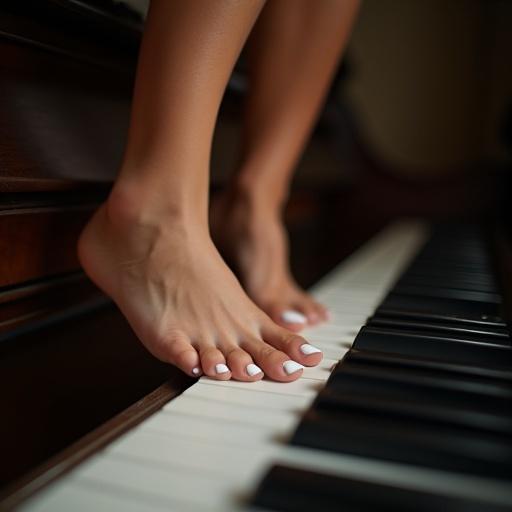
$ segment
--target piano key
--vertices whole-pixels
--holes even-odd
[[[274,410],[291,412],[298,409],[306,408],[312,401],[315,395],[295,395],[276,393],[270,393],[263,391],[258,391],[249,386],[245,389],[235,388],[223,386],[213,386],[205,384],[201,381],[186,390],[182,396],[186,397],[193,396],[213,401],[227,402],[232,404],[245,406],[249,402],[253,407]]]
[[[322,391],[313,405],[313,410],[330,412],[347,411],[381,414],[391,418],[401,418],[405,421],[420,421],[424,426],[428,425],[435,431],[437,425],[458,427],[467,430],[473,430],[491,435],[506,442],[512,442],[512,416],[504,410],[485,406],[482,402],[471,403],[453,400],[449,403],[438,400],[439,396],[431,393],[415,394],[399,393],[379,381],[371,381],[367,384],[381,385],[384,391],[370,395],[367,390],[354,390],[355,384],[344,389],[339,387]]]
[[[311,448],[395,461],[408,464],[427,466],[439,469],[469,473],[483,476],[510,479],[512,474],[512,445],[482,433],[472,434],[463,429],[438,426],[434,429],[420,422],[373,413],[339,411],[335,414],[314,410],[310,410],[303,419],[293,436],[292,443]]]
[[[144,422],[139,431],[143,432],[154,432],[171,436],[179,436],[207,440],[216,439],[219,443],[236,445],[255,444],[263,442],[268,443],[274,441],[286,439],[289,434],[289,426],[282,427],[245,424],[241,426],[239,422],[230,422],[206,417],[190,416],[173,411],[156,414]]]
[[[313,510],[321,510],[327,512],[337,512],[341,509],[345,512],[371,512],[375,510],[389,510],[395,512],[407,512],[411,510],[429,512],[433,510],[463,510],[467,512],[505,512],[507,507],[478,501],[469,501],[463,497],[429,493],[379,484],[366,480],[358,480],[283,466],[273,466],[260,485],[251,502],[255,506],[282,512],[309,512]]]
[[[512,348],[494,344],[444,338],[440,336],[430,336],[418,335],[409,333],[405,334],[396,330],[367,327],[363,327],[355,341],[353,347],[362,350],[369,350],[413,356],[419,358],[427,358],[486,367],[508,369],[512,363]]]
[[[388,309],[423,312],[443,315],[447,313],[477,320],[491,317],[497,321],[504,321],[500,316],[499,304],[466,300],[462,300],[434,297],[430,297],[414,295],[402,295],[391,291],[387,296],[382,303],[381,307]]]
[[[458,289],[446,287],[434,287],[411,285],[398,284],[394,289],[394,293],[399,295],[429,297],[442,299],[478,302],[478,308],[483,304],[488,304],[488,307],[494,307],[495,304],[502,304],[502,298],[500,294],[477,291]]]
[[[260,408],[251,407],[249,403],[244,407],[228,403],[218,402],[213,402],[209,400],[196,397],[186,396],[181,396],[174,399],[171,404],[164,407],[164,411],[171,410],[168,408],[172,407],[172,411],[190,415],[197,415],[214,419],[225,419],[225,420],[264,426],[289,426],[293,420],[286,412],[272,411]]]
[[[202,471],[200,466],[191,464],[190,467],[174,467],[166,461],[161,465],[149,462],[144,458],[117,457],[109,454],[99,459],[93,460],[83,467],[79,475],[75,477],[77,481],[86,484],[107,487],[117,495],[136,495],[141,502],[144,498],[149,505],[154,503],[167,506],[172,510],[187,511],[205,511],[212,512],[221,511],[226,504],[222,502],[222,498],[230,497],[232,503],[236,503],[236,497],[230,494],[230,484],[226,474],[221,471],[213,472]],[[223,467],[221,459],[216,462],[219,467]],[[191,452],[191,457],[196,457],[201,454]]]
[[[157,503],[143,499],[130,493],[124,493],[108,492],[100,485],[92,486],[82,482],[72,481],[64,485],[57,485],[40,495],[35,499],[28,501],[22,509],[26,512],[54,512],[58,510],[78,512],[109,512],[117,511],[130,512],[176,512],[184,510],[176,507],[171,507],[167,504]]]
[[[412,358],[379,352],[352,350],[343,360],[343,364],[336,367],[333,371],[330,382],[334,381],[338,372],[346,371],[351,372],[363,371],[383,378],[410,379],[423,385],[443,389],[452,389],[476,393],[486,397],[495,397],[503,399],[510,399],[512,392],[512,372],[500,372],[484,373],[481,368],[440,362],[432,360]]]
[[[352,349],[343,360],[344,367],[375,369],[379,370],[387,370],[391,373],[400,373],[409,374],[413,376],[424,375],[431,378],[435,376],[434,384],[441,387],[448,386],[466,389],[476,393],[508,398],[512,388],[512,371],[500,370],[492,370],[476,367],[425,359],[416,359],[400,355],[369,351],[363,351]]]
[[[441,322],[450,323],[454,325],[463,325],[493,329],[506,332],[507,325],[502,319],[495,317],[491,317],[487,315],[478,315],[475,317],[454,314],[447,311],[442,313],[435,313],[426,311],[422,311],[410,309],[394,309],[383,306],[379,306],[376,311],[374,316],[402,319],[409,319],[430,322]]]
[[[381,327],[426,334],[440,334],[444,336],[484,342],[488,340],[492,343],[497,343],[508,347],[511,343],[511,339],[509,333],[503,329],[497,330],[493,330],[482,327],[479,328],[474,326],[458,325],[447,323],[419,321],[407,319],[388,318],[375,315],[368,320],[367,325],[373,327]]]
[[[242,481],[250,477],[256,469],[264,467],[271,456],[277,451],[278,443],[266,442],[252,443],[242,446],[236,443],[223,444],[217,440],[213,432],[209,438],[192,438],[180,434],[171,436],[146,429],[139,428],[115,442],[109,447],[108,452],[100,459],[116,460],[120,458],[134,461],[142,467],[158,467],[164,470],[189,470],[206,475],[217,475],[217,479],[236,478]],[[93,467],[89,474],[96,474],[96,478],[101,478]],[[76,475],[83,475],[83,468]]]
[[[491,393],[486,392],[486,388],[478,388],[466,379],[450,376],[439,376],[434,372],[414,372],[397,369],[391,371],[385,368],[356,366],[342,363],[333,373],[326,388],[333,393],[369,393],[374,396],[405,399],[411,398],[416,402],[420,396],[422,404],[433,402],[439,406],[446,405],[451,407],[464,406],[507,416],[512,418],[512,387],[499,386],[496,394],[496,386],[491,387]]]
[[[314,397],[323,386],[321,382],[316,382],[310,379],[299,379],[295,381],[287,383],[283,383],[266,380],[266,379],[249,383],[236,381],[232,380],[228,381],[223,381],[204,378],[200,381],[206,385],[226,387],[236,389],[248,389],[270,393],[277,393],[283,395],[289,395],[309,397]]]

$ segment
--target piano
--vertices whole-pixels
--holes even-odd
[[[106,1],[53,0],[2,2],[0,22],[0,105],[3,117],[0,126],[0,250],[0,381],[2,393],[0,510],[43,511],[187,511],[424,510],[503,511],[512,509],[512,385],[510,327],[511,230],[482,230],[479,224],[432,225],[413,220],[389,225],[313,286],[310,291],[332,310],[332,321],[303,334],[325,353],[320,367],[306,369],[301,379],[288,385],[264,380],[254,384],[189,379],[147,355],[110,302],[81,274],[74,251],[75,240],[88,216],[105,196],[121,155],[141,25],[138,17],[121,5]]]
[[[76,445],[66,461],[39,475],[4,500],[5,507],[30,512],[79,510],[200,511],[415,510],[502,511],[512,509],[512,370],[512,347],[509,328],[503,314],[502,294],[492,270],[491,257],[477,228],[469,226],[445,226],[430,228],[415,221],[392,224],[348,258],[315,285],[310,291],[332,309],[332,322],[306,331],[305,336],[325,353],[320,366],[306,369],[302,378],[288,385],[265,380],[250,384],[201,378],[177,397],[167,396],[165,384],[134,408],[147,409],[148,417],[141,409],[128,430],[116,437],[122,417],[93,439],[93,446]]]

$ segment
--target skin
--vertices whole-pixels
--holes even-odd
[[[249,67],[250,89],[246,104],[242,142],[238,167],[225,194],[214,206],[213,233],[217,244],[234,264],[246,291],[252,300],[277,322],[293,331],[301,330],[305,325],[284,322],[282,312],[289,310],[298,311],[306,317],[310,326],[328,319],[327,309],[316,302],[298,286],[290,273],[287,236],[282,221],[282,210],[287,198],[292,175],[315,123],[349,35],[359,4],[357,0],[323,0],[318,2],[309,0],[271,0],[264,7],[251,34],[246,48]]]
[[[319,364],[321,353],[306,355],[300,349],[307,342],[295,333],[277,324],[249,298],[220,255],[210,235],[208,216],[209,162],[213,132],[222,95],[233,67],[246,40],[265,4],[263,0],[195,0],[189,3],[152,0],[139,59],[128,141],[118,178],[106,203],[100,207],[82,233],[78,246],[79,258],[89,277],[115,301],[142,342],[152,354],[192,375],[203,373],[215,379],[260,380],[264,374],[274,380],[288,382],[300,377],[302,369],[287,373],[282,363],[292,360],[308,366]],[[284,188],[267,207],[275,213],[280,209],[295,160],[289,155],[299,153],[311,126],[298,130],[292,138],[295,149],[285,158],[288,139],[265,161],[260,154],[270,151],[267,138],[259,135],[257,110],[264,105],[272,109],[272,93],[260,84],[248,105],[246,132],[240,167],[221,208],[226,215],[241,203],[236,196],[255,204],[245,192],[253,179],[258,181],[257,191],[269,185],[268,181],[277,174]],[[248,283],[251,265],[264,275],[259,237],[244,233],[244,226],[253,225],[245,220],[232,228],[235,242],[230,246],[244,268],[242,255],[253,248],[259,256],[247,265],[245,273]],[[299,120],[312,123],[329,80],[327,75],[315,101],[307,100],[307,114]],[[287,268],[284,230],[276,219],[280,234],[264,244],[282,243],[279,252],[281,270]],[[262,120],[269,125],[282,118],[284,135],[290,114],[282,114]],[[263,371],[251,376],[246,367],[254,362]],[[256,76],[267,66],[255,59],[253,63]],[[295,102],[310,96],[304,83]],[[340,50],[332,52],[331,73]],[[286,74],[278,79],[282,86],[291,77]],[[270,163],[279,164],[278,171],[270,171]],[[218,373],[219,365],[227,365],[228,371]],[[255,170],[257,161],[268,163]],[[258,202],[258,210],[265,204]]]

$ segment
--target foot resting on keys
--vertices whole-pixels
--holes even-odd
[[[310,366],[317,365],[322,357],[321,352],[310,345],[301,337],[277,325],[247,297],[236,278],[223,261],[209,237],[207,227],[191,219],[184,220],[174,212],[165,212],[154,204],[142,208],[143,201],[140,189],[126,193],[118,187],[111,195],[107,203],[98,210],[82,234],[79,244],[79,256],[84,269],[94,282],[115,301],[146,348],[158,358],[177,366],[190,375],[205,374],[210,377],[225,380],[232,378],[243,381],[257,381],[265,375],[274,380],[288,382],[295,380],[302,375],[302,365]]]
[[[277,323],[295,332],[302,330],[306,325],[315,325],[328,319],[328,311],[297,285],[291,274],[289,266],[287,233],[281,219],[280,207],[267,199],[262,200],[242,194],[228,192],[214,202],[211,211],[212,234],[217,245],[233,266],[250,298]],[[266,198],[271,195],[267,193]]]

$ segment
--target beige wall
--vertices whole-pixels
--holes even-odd
[[[366,137],[379,155],[410,172],[434,172],[457,167],[474,161],[484,156],[503,157],[495,135],[498,113],[502,113],[505,99],[512,98],[511,59],[507,55],[512,47],[511,31],[512,15],[512,2],[488,0],[364,0],[349,49],[353,72],[348,88],[348,93],[360,117]]]

